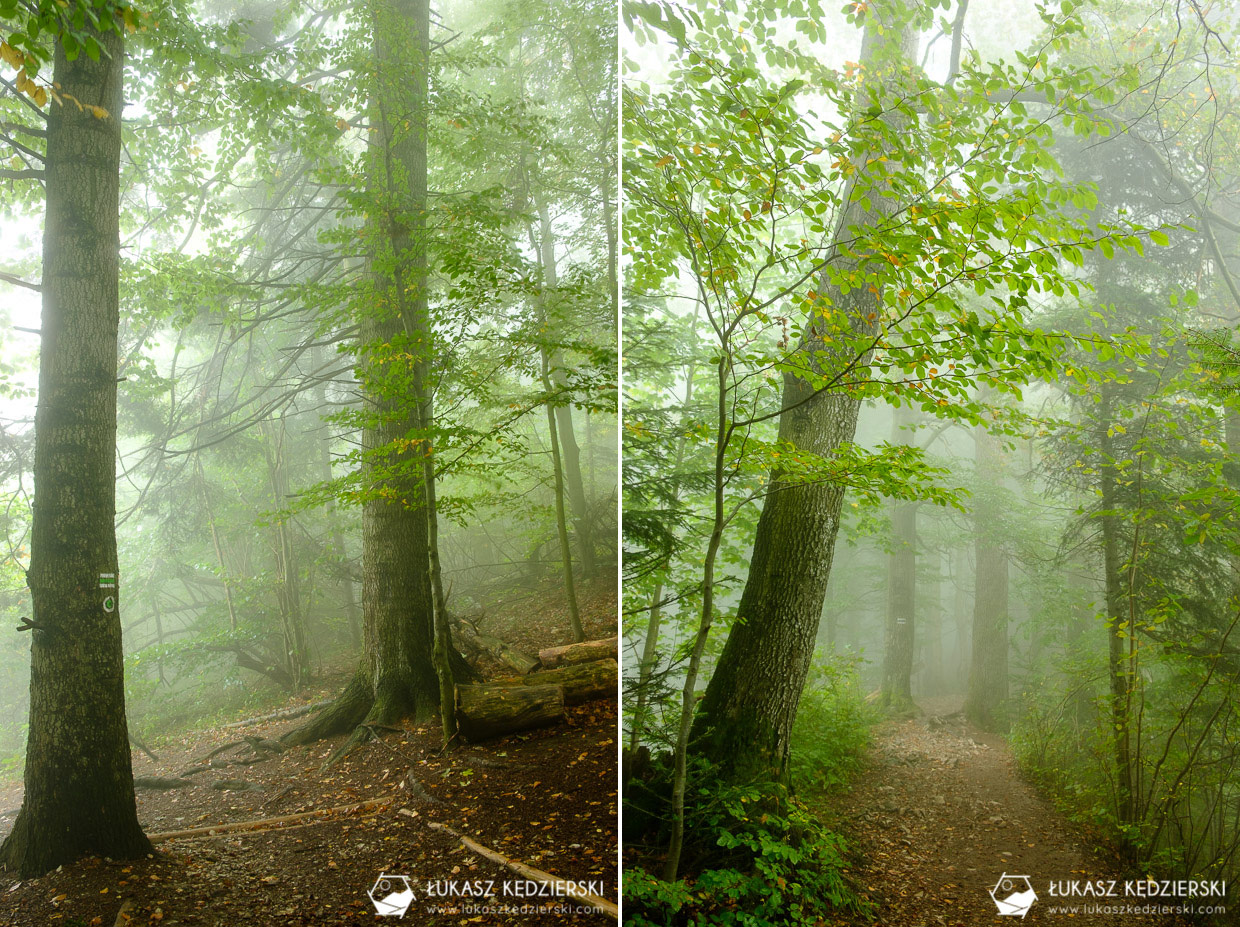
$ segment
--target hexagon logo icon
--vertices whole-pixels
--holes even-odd
[[[382,873],[368,893],[378,916],[396,916],[402,919],[415,899],[415,895],[408,876]]]
[[[1025,875],[1009,875],[1005,872],[1001,876],[994,888],[989,891],[1000,916],[1019,916],[1024,918],[1037,898],[1029,877]]]

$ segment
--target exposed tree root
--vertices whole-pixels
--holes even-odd
[[[364,665],[359,667],[341,696],[331,702],[308,722],[284,734],[279,740],[285,745],[304,745],[349,732],[350,738],[323,763],[326,768],[340,761],[356,747],[374,736],[372,728],[390,726],[411,715],[420,721],[430,717],[431,706],[414,706],[404,692],[385,692],[375,696],[369,674]],[[461,681],[478,680],[479,675],[456,650],[452,648],[449,655],[454,677]]]
[[[341,696],[331,702],[308,722],[286,733],[280,738],[283,743],[293,745],[303,745],[351,731],[365,718],[371,707],[373,700],[369,674],[359,667]]]

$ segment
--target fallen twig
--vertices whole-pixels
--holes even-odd
[[[326,707],[332,704],[334,700],[326,700],[320,702],[284,709],[265,715],[221,725],[221,729],[232,729],[277,720],[293,719]]]
[[[276,829],[282,824],[335,814],[349,814],[392,803],[398,796],[393,795],[349,805],[254,820],[208,826],[148,835],[148,839],[154,845],[168,840],[218,835],[242,831],[259,832]]]
[[[446,833],[454,837],[465,847],[472,852],[506,868],[518,875],[531,880],[571,889],[577,887],[575,883],[511,859],[464,836],[448,826],[437,822],[426,822],[429,828]],[[617,905],[601,897],[566,890],[561,892],[562,897],[590,906],[599,912],[618,920],[619,911]],[[412,817],[420,817],[411,811],[403,808],[397,812]]]

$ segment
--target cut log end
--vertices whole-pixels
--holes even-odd
[[[511,677],[494,681],[494,685],[521,686],[558,685],[564,688],[564,702],[566,706],[578,705],[595,699],[616,697],[618,684],[618,664],[613,658],[583,663],[570,664],[554,669],[535,672],[525,676]]]
[[[543,649],[539,651],[539,661],[544,670],[566,665],[609,659],[616,659],[618,641],[616,637],[590,641]]]

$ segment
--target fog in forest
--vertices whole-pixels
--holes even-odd
[[[1240,321],[1240,167],[1235,160],[1240,77],[1234,10],[1195,3],[855,3],[838,10],[810,2],[630,4],[624,40],[624,219],[625,897],[639,924],[708,923],[739,906],[762,922],[972,923],[1024,910],[1056,924],[1056,879],[1182,879],[1163,911],[1095,911],[1100,923],[1206,923],[1240,898],[1240,753],[1236,746],[1238,508],[1237,325]]]
[[[539,817],[511,795],[538,779],[563,793],[563,827],[534,841],[581,848],[575,863],[544,862],[607,908],[615,891],[614,723],[618,481],[617,432],[616,5],[604,2],[378,0],[368,4],[192,3],[146,7],[87,0],[1,10],[0,169],[0,512],[0,827],[5,923],[176,921],[204,901],[176,871],[212,827],[276,834],[260,865],[253,844],[231,843],[248,875],[235,880],[227,858],[193,876],[212,886],[214,919],[247,909],[256,923],[327,922],[405,900],[395,879],[450,877],[461,833],[535,863],[544,851],[519,837]],[[319,830],[310,856],[278,829],[291,820]],[[140,876],[97,870],[101,858],[135,860]],[[436,832],[409,810],[433,802]]]

